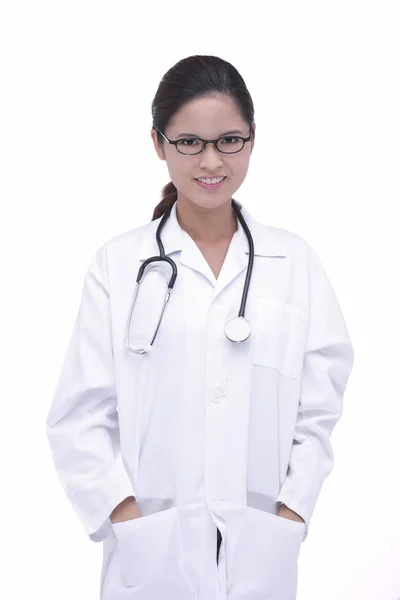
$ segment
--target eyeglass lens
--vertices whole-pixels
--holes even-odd
[[[238,152],[242,149],[244,145],[244,141],[238,137],[230,136],[219,139],[216,145],[218,150],[223,153],[229,154]],[[187,138],[178,141],[177,148],[180,153],[187,154],[196,154],[200,152],[203,147],[203,143],[200,139],[196,138]]]

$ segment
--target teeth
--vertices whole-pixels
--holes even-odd
[[[199,178],[199,182],[200,181],[207,184],[215,184],[223,180],[224,178],[225,177],[220,177],[218,178]]]

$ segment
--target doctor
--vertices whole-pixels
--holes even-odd
[[[231,64],[214,56],[192,56],[180,61],[164,75],[152,104],[153,127],[151,134],[158,157],[166,162],[171,179],[151,222],[118,235],[103,245],[93,256],[86,275],[79,310],[46,423],[54,463],[64,491],[90,539],[104,544],[100,600],[295,600],[297,585],[297,562],[323,482],[334,466],[330,435],[341,414],[344,391],[353,365],[353,350],[339,304],[321,262],[309,244],[293,232],[257,222],[233,196],[245,180],[255,140],[254,105],[242,77]],[[159,258],[146,264],[137,286],[138,270],[151,257]],[[137,166],[135,177],[145,176]],[[269,202],[260,192],[259,202]]]

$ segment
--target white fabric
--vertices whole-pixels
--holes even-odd
[[[125,328],[139,267],[146,258],[159,254],[155,234],[159,219],[112,238],[94,254],[85,278],[80,307],[47,420],[47,433],[57,472],[66,495],[91,540],[104,542],[100,600],[295,600],[297,584],[297,558],[324,480],[334,466],[330,435],[342,411],[343,396],[353,364],[353,349],[336,296],[318,257],[308,243],[290,231],[260,224],[242,207],[242,212],[254,238],[255,257],[246,310],[253,332],[243,344],[229,341],[224,334],[225,322],[238,315],[248,261],[248,241],[239,222],[217,281],[196,243],[178,224],[175,205],[161,235],[165,251],[177,264],[178,276],[151,353],[134,356],[125,349]],[[109,516],[116,505],[129,495],[135,496],[143,517],[112,525]],[[141,307],[156,308],[160,300],[158,283],[150,278],[140,291]],[[276,516],[280,501],[304,518],[305,524]],[[146,311],[142,310],[140,322],[133,320],[132,343],[145,325]],[[216,563],[216,526],[224,538]]]

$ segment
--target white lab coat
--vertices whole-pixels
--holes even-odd
[[[178,224],[175,204],[161,235],[166,254],[177,263],[178,276],[151,353],[143,355],[130,354],[124,346],[126,325],[139,266],[146,258],[159,254],[155,234],[159,219],[116,236],[95,252],[85,278],[79,311],[46,423],[49,442],[62,487],[91,541],[104,541],[100,600],[295,600],[297,585],[297,560],[301,544],[307,537],[310,520],[324,480],[334,465],[329,437],[342,411],[343,396],[353,364],[353,350],[342,314],[330,282],[315,252],[301,237],[285,229],[259,224],[243,206],[242,213],[253,235],[255,250],[254,268],[245,313],[253,328],[249,340],[236,344],[224,337],[225,322],[238,314],[248,263],[248,241],[239,222],[217,281],[196,243]],[[148,274],[149,284],[143,284],[139,320],[132,317],[131,342],[146,329],[146,316],[157,318],[163,297],[158,278]],[[143,517],[113,524],[108,517],[116,505],[130,495],[135,496]],[[305,524],[276,516],[280,501],[304,518]],[[217,525],[223,536],[218,565],[216,559]]]

